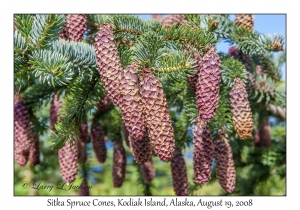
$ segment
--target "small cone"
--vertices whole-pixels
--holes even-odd
[[[176,196],[187,196],[188,194],[188,180],[186,166],[183,156],[180,151],[180,153],[175,154],[171,161],[171,169],[173,182],[173,186]]]
[[[265,117],[261,126],[258,131],[259,141],[256,141],[255,144],[256,147],[260,147],[269,148],[271,145],[271,139],[270,132],[271,128],[269,124],[267,119]]]
[[[87,184],[87,180],[88,179],[84,178],[81,184],[79,191],[79,196],[90,196],[88,182]]]
[[[236,19],[235,21],[236,25],[237,25],[244,28],[249,30],[253,30],[254,21],[254,17],[253,14],[237,14],[235,15]]]
[[[40,164],[40,149],[39,138],[37,134],[33,133],[33,140],[32,144],[30,148],[29,155],[29,161],[32,166],[36,166],[36,165]]]
[[[198,71],[198,80],[196,88],[196,92],[197,106],[199,111],[199,115],[201,119],[205,122],[209,122],[214,116],[216,112],[218,106],[219,96],[220,83],[221,79],[220,60],[215,48],[212,46],[208,46],[207,52],[204,55],[200,64],[200,71]]]
[[[198,118],[195,123],[195,126],[193,134],[194,152],[193,160],[194,170],[195,181],[199,184],[204,184],[208,182],[211,177],[211,171],[213,156],[213,146],[212,137],[210,133],[209,127],[202,121]]]
[[[185,25],[186,23],[187,25],[187,22],[182,15],[178,14],[177,15],[173,14],[171,15],[169,15],[163,19],[161,23],[162,23],[162,25],[168,28],[169,27],[175,24],[180,24],[180,23]]]
[[[222,133],[219,133],[219,139],[215,141],[214,146],[214,156],[216,159],[216,174],[220,184],[224,190],[228,193],[230,193],[234,190],[236,181],[236,177],[233,158],[232,157],[232,152],[231,147],[228,141],[225,137]]]
[[[83,41],[82,40],[87,27],[87,16],[83,14],[69,14],[67,15],[66,24],[66,29],[69,40],[70,39],[77,42]]]
[[[114,40],[113,30],[115,26],[111,24],[102,24],[95,38],[94,47],[97,60],[97,65],[98,63],[100,77],[108,97],[114,104],[118,106],[119,94],[119,86],[121,77],[122,69],[119,56],[117,47]]]
[[[132,64],[122,71],[120,83],[119,87],[120,89],[119,107],[120,107],[122,114],[122,118],[125,126],[129,133],[129,135],[136,139],[140,139],[144,137],[145,127],[144,122],[142,114],[143,106],[140,95],[139,90],[139,83],[138,76],[136,71],[138,66],[136,64]]]
[[[141,76],[140,92],[142,97],[143,108],[143,112],[144,118],[148,133],[151,145],[156,155],[163,161],[168,161],[172,158],[175,147],[174,133],[166,99],[166,97],[163,91],[162,84],[152,75],[148,69],[144,69],[144,71]]]
[[[79,163],[85,163],[87,159],[87,156],[85,143],[84,143],[81,141],[78,140],[76,141],[77,143],[78,159]]]
[[[29,153],[31,146],[32,146],[35,139],[32,130],[32,126],[29,117],[29,113],[25,104],[24,100],[20,99],[14,106],[14,147],[15,159],[18,164],[18,165],[22,167],[26,165],[27,162],[29,157]]]
[[[150,141],[147,135],[146,135],[140,140],[132,138],[134,137],[129,136],[129,140],[130,146],[131,151],[136,162],[140,164],[144,163],[150,160],[152,155],[152,150],[151,146]]]
[[[79,135],[78,137],[80,141],[84,143],[88,143],[89,142],[88,127],[87,122],[86,122],[82,124],[81,124],[79,128]]]
[[[62,148],[58,150],[58,154],[60,169],[61,174],[63,181],[67,183],[71,183],[75,180],[78,170],[77,153],[77,149],[75,141],[71,146],[70,141],[69,139]]]
[[[104,163],[106,159],[107,154],[107,150],[105,144],[104,135],[102,129],[100,125],[94,122],[92,125],[91,130],[91,140],[93,144],[93,149],[95,153],[95,155],[97,159],[100,163]]]
[[[55,129],[55,125],[59,120],[59,114],[61,107],[61,102],[59,98],[59,96],[57,93],[53,95],[53,98],[51,102],[50,109],[50,128],[53,132]]]
[[[234,84],[230,93],[230,97],[231,109],[233,117],[233,120],[234,128],[236,132],[240,139],[244,140],[250,138],[252,135],[253,125],[254,127],[250,105],[248,99],[248,95],[241,79],[239,78],[235,78],[234,83]]]
[[[145,183],[150,184],[154,178],[155,176],[155,171],[151,158],[150,160],[141,164],[141,170],[143,178],[145,182]]]
[[[126,167],[126,155],[125,150],[120,139],[116,139],[114,143],[113,161],[113,165],[112,174],[114,187],[117,188],[121,187],[125,179]]]

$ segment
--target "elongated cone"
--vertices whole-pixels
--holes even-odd
[[[29,117],[29,113],[26,106],[24,101],[20,97],[19,100],[14,106],[14,146],[15,160],[18,164],[18,165],[22,167],[25,166],[28,160],[29,154],[30,149],[34,140],[33,136],[32,127]]]
[[[231,109],[233,117],[233,120],[234,128],[236,132],[240,139],[244,140],[250,138],[252,135],[253,126],[254,126],[252,117],[252,113],[251,111],[247,93],[243,84],[242,80],[239,78],[235,78],[234,83],[234,84],[230,93],[230,97]]]
[[[55,125],[59,120],[59,114],[61,107],[61,102],[59,98],[59,96],[56,92],[56,94],[54,94],[51,102],[50,109],[50,129],[54,131],[55,129]]]
[[[195,124],[194,133],[193,131],[194,154],[193,159],[194,171],[195,181],[199,184],[204,184],[208,182],[211,177],[211,171],[213,156],[213,147],[212,136],[211,136],[209,128],[201,119],[197,118]]]
[[[246,29],[251,30],[253,29],[254,22],[254,18],[253,14],[237,14],[235,15],[236,19],[235,21],[236,25],[237,25]]]
[[[66,27],[68,34],[68,38],[74,41],[78,42],[82,41],[83,37],[87,27],[87,16],[83,14],[68,14],[67,16],[66,23]]]
[[[266,110],[270,111],[271,113],[279,116],[285,119],[286,117],[286,108],[281,107],[273,104],[267,104],[266,106]]]
[[[258,131],[258,141],[255,142],[255,146],[258,147],[262,147],[267,148],[271,146],[271,139],[270,132],[271,128],[269,124],[267,119],[265,118],[264,118],[261,126]]]
[[[40,164],[40,147],[39,138],[37,134],[33,133],[32,136],[33,134],[33,141],[29,151],[29,161],[32,166],[36,166],[36,165]]]
[[[120,139],[116,139],[114,143],[113,161],[113,165],[112,174],[114,187],[117,188],[121,187],[125,179],[126,169],[126,155],[125,150],[123,146],[122,142]]]
[[[219,95],[220,83],[221,79],[220,60],[215,48],[212,46],[208,46],[207,51],[203,57],[200,66],[200,71],[198,71],[198,80],[196,94],[197,104],[199,115],[203,121],[207,122],[211,120],[214,116],[216,112],[217,106],[218,108]]]
[[[141,164],[146,162],[150,160],[152,155],[152,150],[149,138],[148,137],[146,133],[145,136],[140,140],[130,136],[129,137],[130,148],[134,158],[137,163]]]
[[[84,178],[80,186],[79,192],[79,196],[90,196],[89,188],[88,183],[86,178]]]
[[[145,182],[145,183],[150,184],[154,178],[155,176],[155,169],[153,165],[151,158],[149,161],[148,159],[148,161],[141,164],[141,170],[143,178]]]
[[[144,71],[141,76],[140,91],[142,97],[143,109],[144,118],[148,133],[151,145],[155,153],[160,159],[164,161],[168,161],[172,158],[175,147],[174,133],[166,99],[166,97],[163,91],[161,83],[152,75],[148,69],[144,69]]]
[[[85,143],[89,142],[88,127],[87,122],[86,122],[82,124],[81,124],[79,128],[79,135],[78,137],[81,142]]]
[[[58,154],[60,169],[61,174],[63,181],[67,183],[71,183],[75,180],[78,170],[78,161],[77,163],[78,158],[77,153],[77,149],[76,142],[75,142],[72,144],[70,144],[70,140],[68,140],[62,148],[58,150]]]
[[[214,143],[214,156],[216,159],[216,174],[220,184],[224,190],[228,193],[230,193],[234,190],[236,181],[236,177],[233,158],[232,157],[232,150],[230,145],[227,139],[225,138],[224,133],[220,132],[219,133],[219,137]]]
[[[81,163],[85,163],[87,159],[87,156],[85,143],[81,142],[83,141],[78,140],[76,141],[77,145],[78,161]]]
[[[119,107],[120,107],[122,114],[122,118],[125,126],[129,133],[129,135],[136,139],[140,139],[144,136],[145,128],[143,117],[142,115],[143,107],[139,90],[139,83],[138,76],[136,71],[138,66],[136,64],[132,64],[122,71],[120,83],[119,87],[120,89]]]
[[[171,170],[172,174],[173,186],[176,196],[187,196],[188,194],[188,180],[186,166],[183,156],[180,151],[176,154],[175,154],[171,161]]]
[[[94,122],[93,123],[91,129],[91,140],[93,144],[93,149],[95,153],[95,155],[97,159],[100,163],[104,163],[106,159],[107,154],[107,150],[105,144],[104,135],[102,129],[100,125]]]
[[[182,15],[178,14],[171,14],[173,15],[169,15],[163,19],[161,23],[162,23],[162,25],[168,28],[169,27],[175,24],[179,24],[179,23],[183,24],[187,24],[187,22]]]
[[[118,106],[119,94],[119,86],[121,77],[121,73],[122,69],[118,52],[117,47],[114,41],[114,37],[113,33],[114,25],[110,24],[102,24],[95,38],[94,47],[98,65],[100,77],[103,84],[108,97],[114,104]]]

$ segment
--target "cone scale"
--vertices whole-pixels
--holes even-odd
[[[152,155],[152,150],[149,139],[147,135],[145,135],[141,140],[133,138],[134,137],[129,136],[129,140],[130,146],[131,151],[136,162],[140,164],[144,163],[150,160]]]
[[[116,139],[114,143],[113,160],[113,167],[112,172],[113,184],[115,188],[120,188],[122,185],[125,179],[126,167],[126,155],[125,150],[123,146],[122,142],[120,139]]]
[[[119,56],[117,47],[115,43],[113,33],[114,25],[110,24],[102,24],[95,38],[94,47],[97,60],[97,65],[98,63],[100,77],[108,97],[115,105],[119,106],[119,87],[121,76],[122,69]]]
[[[235,187],[236,180],[236,176],[235,172],[234,163],[232,156],[232,150],[230,145],[228,141],[222,132],[219,132],[219,136],[217,140],[214,143],[214,156],[216,159],[216,172],[217,178],[222,188],[228,193],[232,193]]]
[[[165,95],[162,88],[162,84],[152,75],[148,69],[144,69],[144,70],[141,76],[140,91],[142,99],[143,107],[143,112],[146,126],[151,145],[153,149],[155,154],[163,161],[168,161],[172,158],[175,147],[174,133],[166,99]]]
[[[171,161],[171,169],[173,184],[173,186],[176,196],[187,196],[188,194],[188,181],[186,165],[182,154],[180,153],[176,153],[178,154],[175,154]]]
[[[139,90],[139,83],[138,76],[136,71],[138,66],[136,64],[132,64],[122,71],[120,83],[120,91],[119,106],[121,110],[122,114],[122,118],[125,126],[130,136],[136,139],[142,139],[144,135],[145,129],[144,121],[142,116],[143,106],[140,95]]]
[[[232,89],[230,93],[230,99],[233,123],[234,124],[234,128],[239,138],[243,140],[250,138],[252,135],[253,126],[254,126],[252,117],[252,113],[251,111],[247,93],[243,83],[241,79],[239,78],[235,78],[234,83]]]
[[[208,122],[213,118],[216,112],[218,106],[219,96],[220,83],[221,79],[220,60],[215,48],[212,46],[208,46],[207,51],[204,55],[201,62],[199,63],[200,67],[200,71],[198,71],[198,79],[196,87],[196,95],[197,105],[200,117],[203,121]]]
[[[70,141],[69,139],[62,148],[58,150],[58,154],[60,169],[61,174],[63,181],[67,183],[71,183],[75,180],[78,170],[78,164],[77,159],[78,161],[77,153],[77,149],[75,141],[71,146]]]
[[[194,145],[193,160],[194,171],[195,181],[199,184],[204,184],[208,182],[211,177],[211,169],[213,157],[213,147],[212,136],[211,136],[209,128],[201,119],[197,118],[195,124],[195,126],[193,134],[193,141]]]
[[[102,129],[100,125],[94,122],[92,125],[91,130],[91,140],[93,144],[93,148],[95,155],[97,159],[100,163],[104,163],[106,159],[107,154],[107,150],[105,144],[104,135]]]

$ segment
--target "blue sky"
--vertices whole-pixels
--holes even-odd
[[[265,14],[267,15],[259,14],[255,14],[254,17],[254,29],[259,32],[265,34],[269,34],[274,35],[275,33],[283,36],[284,38],[284,44],[286,41],[286,15],[284,14]],[[217,51],[225,52],[227,53],[230,46],[229,44],[222,41],[221,42],[217,44]],[[285,80],[286,65],[284,64],[282,67],[282,72],[283,78],[281,79]],[[148,15],[144,14],[142,15],[137,15],[140,17],[145,20],[151,18],[151,15]],[[235,16],[234,15],[230,15],[230,20],[235,20]],[[284,47],[285,49],[285,44]],[[274,53],[277,54],[279,53]]]

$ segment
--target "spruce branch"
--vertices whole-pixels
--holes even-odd
[[[234,81],[235,78],[238,77],[243,80],[244,84],[246,84],[247,80],[248,73],[246,70],[245,66],[239,61],[231,57],[227,56],[221,55],[221,60],[222,58],[221,65],[222,72],[221,74],[222,80],[226,85],[230,87],[233,85]]]
[[[30,33],[30,44],[32,48],[36,50],[44,48],[51,46],[52,42],[58,39],[59,35],[63,28],[63,24],[65,23],[65,19],[66,19],[65,15],[56,15],[53,14],[49,15],[35,15]]]
[[[51,86],[56,86],[56,85],[60,86],[67,85],[73,78],[74,73],[73,69],[73,65],[69,60],[68,58],[61,54],[50,50],[38,50],[32,52],[32,55],[30,55],[30,59],[28,63],[31,64],[32,73],[33,73],[36,78],[38,78],[41,83],[46,83]]]
[[[14,16],[14,23],[17,29],[17,33],[18,31],[25,39],[27,44],[30,34],[30,30],[31,32],[34,16],[35,15],[27,14],[17,14],[15,15]]]

